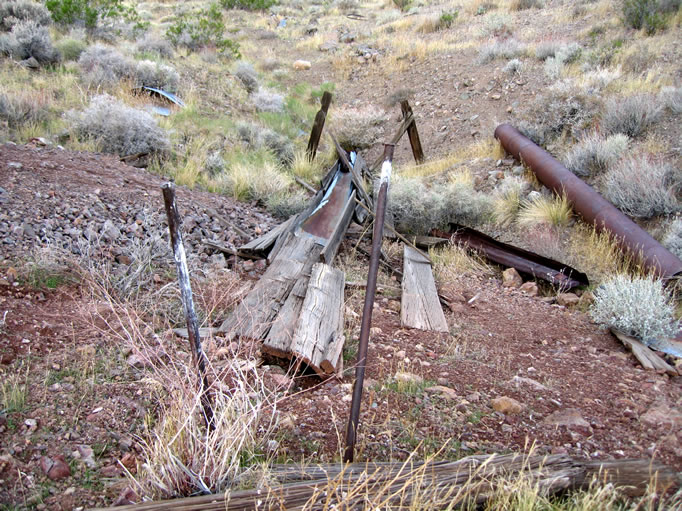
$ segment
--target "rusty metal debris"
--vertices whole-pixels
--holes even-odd
[[[354,450],[362,396],[371,322],[373,309],[383,233],[383,228],[386,206],[386,201],[392,168],[392,161],[395,145],[386,143],[384,151],[384,161],[381,174],[381,184],[376,203],[376,211],[374,217],[374,226],[365,298],[362,318],[356,369],[356,378],[354,383],[350,414],[346,434],[346,447],[344,455],[344,462],[352,462],[354,457]]]
[[[587,275],[565,264],[514,246],[500,242],[491,237],[472,229],[452,224],[453,229],[449,235],[450,239],[482,253],[489,260],[501,265],[514,268],[518,271],[527,275],[547,281],[565,290],[589,284]],[[447,233],[438,233],[444,235]]]
[[[500,124],[495,131],[495,136],[509,153],[529,166],[541,182],[556,194],[565,195],[579,214],[598,231],[608,231],[623,250],[633,256],[641,259],[647,269],[651,270],[661,277],[667,279],[682,275],[682,261],[669,251],[593,189],[544,150],[539,147],[509,124]]]

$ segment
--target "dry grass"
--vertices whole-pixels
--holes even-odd
[[[433,249],[428,252],[433,262],[434,273],[436,278],[439,282],[450,282],[458,279],[465,275],[490,276],[495,274],[495,270],[487,262],[484,258],[460,245],[456,243],[449,243],[446,247]]]
[[[530,227],[539,224],[545,224],[556,227],[560,227],[568,225],[572,217],[572,209],[571,204],[566,197],[562,195],[561,197],[547,197],[543,196],[530,200],[522,201],[517,221],[521,226]]]

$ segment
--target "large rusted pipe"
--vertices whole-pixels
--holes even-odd
[[[381,176],[381,184],[376,203],[376,209],[374,217],[374,224],[372,246],[370,257],[366,291],[360,333],[356,370],[356,377],[354,383],[350,414],[346,434],[346,447],[343,460],[347,462],[354,462],[354,452],[363,388],[373,308],[375,296],[378,268],[380,260],[387,195],[392,168],[391,164],[395,146],[391,144],[385,144],[384,159]]]
[[[606,231],[611,234],[623,250],[636,257],[641,259],[646,268],[651,270],[664,279],[682,275],[682,261],[659,243],[591,187],[571,172],[557,160],[530,140],[509,124],[500,124],[495,131],[495,135],[507,152],[528,165],[542,183],[557,194],[566,196],[572,204],[574,210],[582,216],[586,222],[593,224],[597,231]]]

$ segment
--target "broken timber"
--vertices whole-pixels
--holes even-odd
[[[538,489],[543,496],[550,496],[572,490],[589,488],[591,484],[609,484],[622,489],[630,497],[642,496],[648,491],[659,494],[679,488],[680,475],[659,462],[646,459],[593,461],[572,458],[566,455],[530,456],[508,454],[470,456],[457,461],[402,462],[304,465],[275,465],[268,469],[268,478],[274,482],[263,488],[232,491],[225,493],[121,506],[119,511],[220,511],[330,509],[356,510],[389,508],[404,509],[415,502],[428,503],[434,508],[453,509],[481,508],[509,485],[509,481],[523,481]]]
[[[432,330],[442,332],[448,332],[448,326],[441,307],[430,262],[410,246],[404,244],[404,263],[402,283],[401,325],[422,330]]]
[[[239,248],[241,253],[267,255],[270,265],[258,282],[220,327],[220,332],[262,340],[264,353],[305,363],[321,376],[335,375],[340,366],[343,343],[343,301],[345,274],[330,267],[357,208],[357,196],[367,196],[355,168],[359,162],[353,152],[350,162],[344,150],[341,158],[322,181],[322,187],[311,200],[306,209],[269,233]]]
[[[626,348],[630,351],[645,369],[664,372],[672,376],[679,376],[678,371],[652,350],[640,341],[622,332],[612,328],[611,331],[615,337],[621,341]]]

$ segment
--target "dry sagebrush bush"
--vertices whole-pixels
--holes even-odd
[[[251,101],[258,112],[271,112],[278,113],[283,111],[284,107],[284,96],[280,94],[264,89],[260,89],[251,95]]]
[[[421,179],[415,178],[401,178],[397,175],[391,182],[388,199],[388,210],[393,216],[396,229],[401,233],[418,235],[427,234],[434,228],[441,228],[446,227],[442,214],[445,206],[445,196],[439,189],[431,189],[426,187]]]
[[[117,154],[122,157],[142,153],[146,153],[163,155],[169,151],[170,143],[166,132],[159,127],[152,115],[144,111],[129,107],[120,101],[105,94],[94,97],[88,107],[82,112],[71,111],[66,114],[67,119],[71,122],[72,128],[77,138],[81,140],[94,140],[103,152]]]
[[[383,133],[383,125],[388,120],[388,116],[384,110],[371,105],[360,107],[353,107],[346,105],[334,111],[333,115],[328,121],[331,128],[337,136],[340,143],[345,149],[363,149],[371,146],[378,141]]]
[[[67,37],[59,40],[56,46],[65,61],[77,61],[83,52],[87,48],[87,44],[83,40]]]
[[[682,113],[682,86],[676,88],[674,87],[664,87],[660,94],[660,100],[663,105],[674,114]]]
[[[645,341],[665,337],[673,337],[680,330],[680,324],[674,318],[674,306],[663,288],[662,281],[647,277],[634,277],[624,274],[619,274],[604,283],[594,291],[595,300],[590,310],[590,314],[595,322],[620,330],[629,335],[637,337]]]
[[[644,94],[640,94],[624,98],[612,98],[608,100],[603,114],[601,118],[600,127],[601,132],[605,135],[609,135],[622,133],[631,137],[635,137],[643,133],[652,124],[657,121],[661,113],[661,109],[654,97]]]
[[[241,122],[237,124],[237,132],[242,141],[246,143],[250,148],[255,149],[263,147],[271,151],[282,164],[289,164],[294,158],[294,145],[287,137],[278,133],[271,129],[247,122]]]
[[[173,67],[163,64],[147,60],[137,62],[134,72],[135,85],[141,87],[149,87],[158,88],[170,92],[177,92],[180,79],[178,72]]]
[[[603,184],[605,197],[623,212],[633,217],[648,218],[658,215],[674,213],[680,209],[680,204],[677,195],[682,184],[682,177],[679,171],[669,164],[664,162],[655,162],[645,155],[623,159],[613,168],[605,174]]]
[[[21,60],[33,58],[41,65],[48,65],[57,63],[61,57],[58,50],[53,46],[48,29],[32,20],[17,22],[9,34],[4,34],[0,35],[0,52],[8,55],[15,59]]]
[[[131,76],[134,68],[134,63],[128,58],[114,48],[100,44],[95,44],[86,49],[81,55],[78,62],[80,67],[84,74],[83,79],[86,83],[97,86],[102,85],[113,85],[117,83],[125,77]]]
[[[6,121],[9,128],[15,129],[20,127],[25,124],[42,122],[47,119],[49,112],[46,104],[38,94],[28,92],[6,94],[0,93],[0,120]]]
[[[236,65],[233,73],[240,81],[249,94],[256,92],[260,88],[258,74],[250,63],[243,61],[239,61]]]
[[[622,157],[628,148],[629,140],[627,136],[623,134],[617,134],[605,138],[595,133],[586,136],[568,152],[564,159],[565,166],[575,174],[582,177],[590,176],[605,171]]]
[[[676,218],[670,225],[666,235],[663,241],[664,246],[679,258],[682,259],[682,218]]]
[[[478,63],[483,64],[487,63],[498,58],[502,58],[511,59],[525,55],[527,51],[527,46],[514,39],[507,39],[503,40],[498,40],[485,44],[479,51]]]
[[[136,50],[139,53],[154,54],[160,57],[170,59],[174,57],[174,51],[172,46],[168,40],[152,33],[147,33],[143,38],[137,41]]]
[[[501,185],[495,191],[493,198],[493,217],[497,223],[504,226],[509,225],[514,222],[519,212],[523,197],[527,192],[530,186],[528,182],[521,178],[517,177],[511,177],[503,180]]]
[[[17,23],[24,21],[32,21],[37,24],[45,27],[51,23],[51,17],[49,12],[45,6],[37,2],[21,0],[2,0],[0,3],[0,31],[10,32]]]

